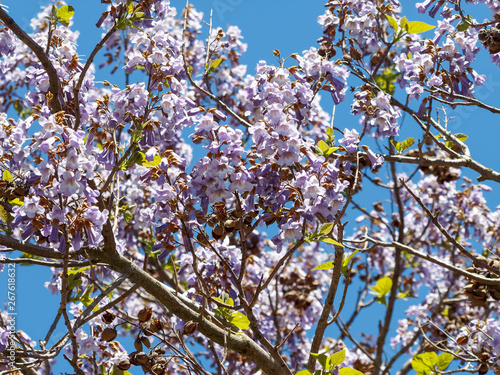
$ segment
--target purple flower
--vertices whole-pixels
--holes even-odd
[[[40,197],[38,196],[34,196],[31,198],[25,198],[24,204],[22,207],[24,212],[28,218],[34,218],[36,214],[44,214],[45,210],[44,209],[40,204]]]
[[[345,128],[344,133],[344,137],[338,141],[340,142],[339,143],[343,145],[349,153],[353,153],[356,152],[358,143],[359,143],[359,133],[354,129],[350,130],[346,128]]]
[[[62,182],[59,187],[60,192],[65,195],[70,196],[80,191],[83,187],[80,181],[81,177],[79,170],[74,173],[70,171],[65,171],[62,175]]]
[[[371,169],[373,170],[378,167],[382,165],[384,161],[384,157],[381,155],[378,156],[374,154],[371,150],[372,149],[366,148],[368,149],[365,149],[371,163]]]

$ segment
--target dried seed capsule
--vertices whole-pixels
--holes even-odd
[[[197,323],[192,321],[187,321],[189,322],[186,322],[183,328],[183,331],[185,335],[191,335],[196,331],[197,327]]]
[[[101,334],[101,340],[108,342],[113,341],[117,336],[117,332],[115,328],[105,328]]]
[[[121,370],[125,371],[129,369],[131,367],[131,363],[129,359],[121,359],[118,364],[117,367]]]
[[[152,308],[145,308],[141,310],[140,310],[138,314],[138,319],[140,322],[144,322],[149,321],[152,315]]]
[[[103,322],[107,324],[111,324],[113,322],[116,317],[117,316],[113,313],[109,311],[105,311],[102,315],[101,318]]]
[[[134,347],[138,352],[142,352],[143,348],[142,342],[141,342],[140,338],[137,338],[134,342]]]

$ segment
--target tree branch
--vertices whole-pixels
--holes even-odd
[[[53,114],[63,110],[61,103],[59,99],[60,84],[56,70],[43,48],[34,41],[6,12],[1,6],[0,8],[0,18],[6,26],[37,56],[45,70],[49,78],[49,91],[52,95],[51,104]]]

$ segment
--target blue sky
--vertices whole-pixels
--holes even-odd
[[[213,26],[238,25],[242,31],[244,42],[248,44],[248,50],[241,61],[248,65],[247,73],[253,73],[255,64],[260,60],[274,63],[273,50],[279,49],[283,57],[295,52],[299,53],[311,46],[317,46],[316,40],[321,36],[321,28],[316,21],[317,17],[324,12],[324,2],[320,0],[306,2],[301,0],[192,0],[195,7],[204,12],[206,21],[213,7]],[[17,329],[24,329],[34,338],[42,338],[58,308],[58,300],[43,287],[43,282],[49,280],[50,274],[47,270],[37,270],[31,267],[17,267],[19,325]],[[498,120],[487,115],[484,110],[468,107],[464,107],[448,115],[455,116],[455,121],[449,125],[454,133],[462,132],[470,136],[467,142],[471,149],[472,155],[488,166],[500,171],[500,159],[495,152],[498,148],[498,138],[490,135],[498,130]],[[81,31],[79,42],[79,54],[88,56],[93,47],[99,40],[101,31],[95,27],[95,23],[106,7],[97,0],[67,1],[75,8],[74,29]],[[493,105],[499,102],[496,98],[500,90],[500,80],[497,67],[490,65],[487,51],[482,51],[477,71],[488,75],[487,87],[477,89],[477,98]],[[47,1],[39,0],[3,0],[2,4],[9,6],[10,15],[25,29],[30,31],[29,21]],[[349,115],[349,98],[347,102],[337,108],[335,126],[341,129],[358,127],[358,118]],[[411,1],[409,5],[405,13],[411,21],[418,19],[435,25],[437,21],[416,14]],[[402,136],[415,136],[414,125],[407,116]],[[328,95],[323,95],[323,104],[326,111],[331,113],[332,102]],[[6,290],[6,272],[0,275],[0,291]],[[170,2],[180,10],[186,3],[182,0],[174,0]],[[495,205],[500,203],[500,197],[487,196]],[[65,367],[56,367],[57,373],[68,369]],[[97,79],[102,80],[109,77],[97,75]],[[473,173],[467,173],[472,179],[477,176]],[[5,300],[4,296],[0,294],[0,301]],[[59,333],[63,334],[64,330],[61,326]],[[112,80],[120,82],[116,76]],[[379,199],[387,199],[386,194]],[[366,200],[367,208],[370,202]]]

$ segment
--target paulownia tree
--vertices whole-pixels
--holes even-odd
[[[61,298],[58,311],[44,338],[13,329],[10,301],[3,308],[0,321],[1,373],[50,374],[55,360],[68,363],[76,374],[338,374],[406,374],[413,369],[419,374],[500,371],[500,251],[500,209],[488,208],[484,194],[500,183],[500,173],[473,159],[464,134],[452,132],[452,112],[466,105],[497,115],[500,108],[474,98],[475,86],[487,84],[486,77],[472,67],[478,54],[491,54],[492,64],[500,64],[500,3],[496,0],[427,0],[416,5],[424,22],[406,19],[398,0],[329,0],[318,20],[324,30],[315,47],[286,57],[275,51],[276,63],[259,62],[251,75],[239,61],[246,47],[237,27],[217,28],[190,4],[178,14],[167,0],[102,0],[109,8],[96,21],[104,35],[87,58],[79,55],[71,21],[75,9],[61,2],[42,8],[30,34],[11,18],[5,5],[0,10],[0,173],[1,263],[10,278],[21,263],[52,269],[52,278],[45,286]],[[348,96],[352,115],[341,127],[331,114]],[[95,82],[93,71],[111,65],[113,72],[105,82]],[[397,136],[404,118],[409,139]],[[67,328],[62,338],[53,335],[58,325]],[[334,101],[320,107],[320,95]],[[475,19],[486,10],[487,20]],[[362,324],[364,333],[352,329]]]

